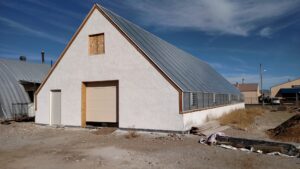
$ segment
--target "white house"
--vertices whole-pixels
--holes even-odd
[[[192,126],[201,124],[208,119],[215,118],[225,113],[238,108],[245,108],[240,96],[240,92],[206,63],[174,46],[99,5],[95,4],[54,65],[36,93],[36,123],[41,124],[75,126],[85,127],[87,125],[115,125],[121,128],[127,128],[170,131],[188,131]]]

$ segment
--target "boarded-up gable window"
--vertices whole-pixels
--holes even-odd
[[[104,33],[101,34],[89,35],[89,55],[92,55],[103,54],[105,50],[104,47]]]

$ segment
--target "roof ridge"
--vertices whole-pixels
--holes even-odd
[[[184,49],[179,48],[181,47],[176,46],[170,42],[167,41],[163,39],[151,32],[135,23],[125,18],[110,10],[101,5],[100,6],[97,2],[96,4],[97,6],[106,10],[121,18],[126,21],[130,23],[131,24],[132,24],[141,30],[156,38],[161,41],[162,41],[167,44],[175,48],[180,51],[185,53],[196,59],[198,62],[199,60],[206,63],[209,63],[195,56],[189,52],[184,50]]]
[[[188,52],[187,52],[164,40],[139,26],[130,21],[98,4],[96,4],[99,10],[103,12],[132,42],[166,75],[183,91],[187,92],[190,91],[196,92],[223,93],[231,93],[238,94],[239,92],[229,81],[222,76],[215,70],[206,62],[202,60]]]

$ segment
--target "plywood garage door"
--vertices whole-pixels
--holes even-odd
[[[116,123],[117,121],[117,85],[113,83],[105,83],[98,82],[100,83],[88,83],[86,86],[86,121],[89,122],[107,122]]]

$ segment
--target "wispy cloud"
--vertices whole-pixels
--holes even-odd
[[[226,69],[227,67],[223,64],[218,63],[214,62],[210,62],[212,63],[209,63],[213,68],[218,69]]]
[[[70,24],[65,24],[56,20],[47,20],[47,24],[48,23],[58,28],[69,31],[70,32],[74,32],[76,29],[76,27],[72,26],[68,25]]]
[[[216,61],[212,62],[208,61],[209,64],[219,72],[221,73],[226,72],[233,72],[242,73],[252,71],[258,71],[258,64],[257,67],[250,66],[248,62],[238,57],[228,56],[225,58],[232,61],[228,62]]]
[[[24,32],[29,33],[32,35],[39,37],[45,38],[50,40],[64,44],[66,43],[66,40],[60,37],[55,36],[45,32],[37,30],[25,25],[15,21],[8,18],[2,17],[0,15],[0,22],[2,22],[7,26],[11,27],[11,28],[19,30]]]
[[[39,4],[41,3],[37,1],[37,2],[29,0],[31,3],[17,3],[14,1],[4,1],[0,4],[15,11],[19,12],[23,14],[29,15],[37,19],[41,22],[43,22],[50,26],[55,26],[53,27],[57,28],[69,31],[69,32],[73,32],[75,28],[66,23],[67,20],[74,18],[73,15],[73,13],[69,14],[72,16],[67,16],[67,18],[66,20],[66,16],[56,12],[49,12],[48,10],[44,10],[40,8],[33,8],[31,4],[33,2],[37,4]],[[44,16],[46,14],[48,17],[46,20]],[[76,20],[79,20],[77,14]],[[57,10],[57,8],[54,9]],[[23,0],[25,1],[27,0]]]
[[[299,22],[300,20],[300,19],[294,19],[296,20],[292,20],[289,22],[278,25],[279,26],[269,27],[270,26],[262,28],[259,32],[259,35],[263,37],[271,38],[273,36],[271,35],[281,30],[286,28]]]
[[[247,72],[248,69],[249,71],[249,68],[241,65],[237,66],[234,66],[222,63],[214,62],[208,62],[209,64],[210,65],[219,72],[221,73],[226,72],[238,72],[242,73],[243,72]]]
[[[252,32],[265,26],[271,22],[293,13],[299,9],[300,4],[300,0],[268,0],[264,1],[250,0],[239,1],[235,0],[195,0],[179,1],[175,0],[161,1],[156,0],[154,1],[131,1],[127,0],[124,4],[129,6],[134,9],[140,11],[139,19],[145,23],[143,24],[153,25],[157,25],[170,28],[180,29],[184,29],[186,28],[198,30],[211,34],[229,34],[234,35],[247,36]],[[265,29],[261,35],[268,35],[269,31]]]
[[[257,74],[240,73],[239,73],[229,73],[227,74],[223,74],[223,75],[226,79],[232,83],[240,82],[238,83],[242,82],[242,79],[246,80],[245,81],[245,83],[258,83],[259,81],[259,75]]]
[[[12,50],[5,48],[0,47],[0,53],[4,54],[3,53],[15,54],[19,54],[19,52],[17,52],[14,50]]]
[[[53,3],[50,1],[31,0],[25,0],[35,5],[37,5],[44,8],[52,11],[55,12],[65,15],[72,16],[74,18],[80,19],[80,20],[82,19],[84,15],[81,14],[77,12],[67,9],[63,9],[58,6],[54,3]]]
[[[19,49],[10,47],[6,47],[5,45],[0,44],[0,58],[18,59],[20,55],[28,57],[27,58],[27,60],[36,61],[41,61],[41,59],[39,51],[32,52],[27,50],[28,49]],[[50,52],[51,53],[46,52],[46,55],[45,60],[49,61],[52,60],[56,60],[56,57]]]
[[[269,27],[264,27],[266,28],[261,29],[259,33],[261,35],[259,36],[266,37],[270,38],[272,33],[272,29]]]
[[[221,47],[215,47],[211,46],[209,47],[203,48],[200,50],[207,50],[216,51],[216,50],[228,52],[243,54],[247,53],[247,54],[251,53],[252,54],[260,54],[262,53],[257,51],[246,49],[233,48]],[[183,47],[187,48],[186,46]]]

